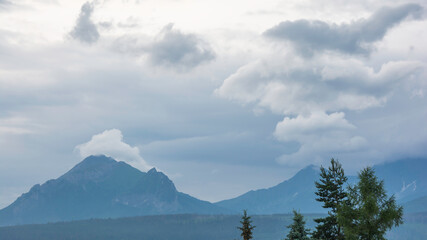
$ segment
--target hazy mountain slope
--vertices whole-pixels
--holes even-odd
[[[410,213],[423,212],[427,212],[427,196],[424,196],[410,201],[403,204],[404,209],[405,213]]]
[[[399,202],[406,202],[423,196],[427,196],[427,159],[406,159],[393,162],[385,163],[380,165],[374,166],[378,177],[385,181],[385,186],[389,193],[395,194],[396,198]]]
[[[238,211],[246,209],[252,214],[290,213],[294,209],[299,210],[304,213],[319,213],[326,212],[321,208],[321,204],[315,201],[315,186],[314,182],[319,179],[319,172],[317,167],[311,165],[301,170],[293,177],[273,187],[266,189],[262,189],[248,192],[236,198],[215,203],[218,206]]]
[[[319,180],[319,168],[316,166],[310,166],[303,169],[290,179],[270,188],[251,191],[232,199],[222,201],[215,203],[218,206],[231,209],[235,211],[240,211],[246,208],[250,213],[257,214],[269,214],[288,213],[295,209],[299,210],[304,213],[323,213],[327,212],[321,206],[321,204],[315,201],[316,197],[314,193],[316,190],[314,182]],[[394,194],[400,204],[423,196],[427,196],[427,175],[425,172],[427,168],[427,159],[413,159],[411,160],[402,160],[374,166],[378,178],[384,180],[386,188],[389,194]],[[358,181],[357,176],[348,176],[348,183],[353,184]],[[418,205],[423,204],[427,204],[427,202],[423,202],[427,197],[419,200]]]
[[[7,225],[33,223],[40,223],[93,218],[109,218],[129,216],[160,214],[191,213],[220,213],[227,212],[208,202],[199,200],[188,195],[177,191],[172,181],[164,174],[153,169],[145,173],[138,170],[123,162],[118,162],[111,158],[103,156],[92,156],[85,159],[65,174],[57,179],[48,181],[42,185],[35,185],[29,192],[22,195],[13,203],[0,211],[0,225]]]
[[[29,192],[24,194],[9,206],[0,211],[0,225],[6,225],[49,222],[96,218],[110,218],[130,216],[186,213],[209,214],[240,212],[244,209],[248,210],[250,214],[266,214],[289,213],[295,208],[303,213],[326,213],[319,203],[315,201],[315,187],[314,182],[319,179],[319,167],[309,166],[301,170],[293,177],[271,188],[248,192],[236,198],[222,201],[215,204],[199,200],[188,195],[177,191],[172,181],[164,174],[153,169],[145,173],[138,170],[126,164],[104,156],[91,156],[84,160],[58,179],[48,181],[42,185],[35,185]],[[408,208],[407,212],[421,211],[427,203],[427,183],[427,177],[424,173],[427,166],[427,160],[419,159],[392,162],[374,166],[380,179],[384,179],[389,194],[395,194],[400,203],[409,202],[404,206]],[[354,183],[357,177],[349,176],[349,182]]]

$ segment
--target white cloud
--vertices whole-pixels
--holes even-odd
[[[329,115],[323,112],[316,112],[307,117],[304,117],[300,115],[294,118],[285,117],[282,121],[277,124],[276,129],[274,134],[279,140],[286,141],[303,141],[307,139],[315,136],[331,134],[331,132],[338,131],[342,131],[355,129],[355,127],[351,124],[344,118],[345,114],[341,112],[337,113],[333,113]]]
[[[421,62],[413,61],[391,61],[383,64],[378,72],[372,67],[367,65],[361,60],[332,55],[325,55],[316,58],[304,60],[297,57],[291,58],[272,57],[272,60],[261,60],[247,64],[225,79],[223,83],[215,92],[221,97],[245,103],[254,103],[261,107],[265,107],[279,114],[305,114],[318,111],[360,110],[380,106],[386,102],[389,94],[400,85],[406,84],[407,79],[420,73],[424,66]],[[284,64],[276,64],[280,61]]]
[[[319,135],[309,134],[310,138],[304,141],[298,151],[290,154],[285,154],[277,158],[277,162],[290,167],[301,168],[307,166],[307,164],[315,164],[319,165],[324,163],[332,157],[340,159],[346,162],[356,159],[355,152],[362,158],[367,156],[372,157],[365,154],[363,155],[359,153],[366,150],[368,142],[363,136],[356,136],[344,131],[334,131],[325,135]],[[366,159],[362,159],[365,161],[358,163],[353,163],[352,166],[362,167],[366,163]],[[343,155],[345,159],[341,159]],[[353,153],[352,155],[348,153]]]
[[[320,163],[326,159],[330,158],[330,152],[344,152],[360,150],[365,147],[367,141],[363,137],[355,135],[353,132],[357,128],[345,119],[345,114],[340,112],[329,114],[322,112],[314,112],[308,116],[303,116],[299,115],[294,118],[285,117],[282,121],[277,124],[274,134],[276,138],[282,141],[298,141],[301,145],[298,151],[294,153],[282,156],[277,160],[281,163],[292,166],[298,166],[303,167],[309,162]]]
[[[218,96],[245,104],[254,104],[254,109],[258,110],[263,108],[268,109],[277,114],[285,116],[283,120],[277,124],[274,135],[279,141],[288,142],[297,142],[301,145],[298,151],[281,156],[278,161],[287,165],[297,166],[304,166],[309,163],[325,161],[336,153],[348,153],[367,150],[368,141],[361,133],[356,134],[357,127],[346,119],[343,111],[361,111],[377,107],[382,107],[397,93],[404,93],[414,95],[414,90],[419,89],[425,64],[419,61],[388,61],[377,67],[371,66],[362,59],[328,53],[308,59],[301,58],[288,52],[285,57],[270,55],[270,59],[260,60],[247,64],[225,79],[223,83],[215,92]]]
[[[99,134],[92,136],[91,140],[85,143],[81,144],[75,147],[83,158],[87,157],[91,155],[105,155],[113,158],[119,161],[123,161],[128,163],[144,171],[148,171],[151,167],[140,155],[138,147],[133,147],[123,141],[123,136],[121,131],[117,129],[113,129],[107,130]]]

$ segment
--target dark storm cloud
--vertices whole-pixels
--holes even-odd
[[[323,21],[316,21],[302,20],[281,22],[276,26],[267,30],[264,34],[269,37],[277,39],[292,41],[302,53],[308,54],[318,50],[335,50],[347,53],[369,53],[371,50],[371,43],[381,40],[384,37],[388,30],[410,16],[420,17],[422,6],[415,4],[406,4],[393,8],[385,7],[376,12],[369,19],[363,19],[347,24],[330,24]]]
[[[100,36],[96,25],[92,22],[91,17],[94,10],[94,6],[93,3],[87,2],[81,7],[81,11],[78,18],[76,22],[76,24],[72,31],[70,33],[71,37],[85,43],[92,43],[96,42],[99,38]]]
[[[177,30],[173,30],[173,24],[168,24],[159,35],[157,40],[152,43],[149,49],[150,58],[153,63],[157,65],[171,66],[183,68],[191,68],[215,58],[215,55],[208,44],[193,34],[185,34]]]

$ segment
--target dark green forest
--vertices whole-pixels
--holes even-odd
[[[89,220],[71,222],[5,227],[0,227],[0,239],[15,240],[43,240],[50,239],[73,240],[77,239],[82,240],[168,240],[172,239],[177,240],[199,240],[240,239],[240,230],[236,227],[240,227],[241,216],[237,215],[212,216],[208,215],[165,215],[161,216],[147,216],[115,219]],[[280,215],[256,215],[252,216],[253,223],[256,227],[253,236],[255,240],[275,240],[284,239],[288,232],[287,226],[292,223],[293,214],[282,214]],[[419,213],[415,214],[409,214],[404,216],[404,224],[391,230],[387,235],[387,239],[394,240],[415,240],[424,239],[427,234],[427,213]],[[304,214],[304,218],[307,223],[308,228],[313,229],[315,225],[313,219],[325,216],[317,214],[309,215]]]

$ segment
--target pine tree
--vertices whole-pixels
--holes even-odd
[[[242,225],[242,227],[239,227],[237,228],[241,230],[241,235],[243,238],[243,240],[248,240],[253,238],[252,235],[253,235],[252,230],[256,227],[252,225],[251,217],[247,215],[247,211],[245,210],[244,209],[242,218],[240,222]]]
[[[305,227],[305,222],[302,215],[294,210],[293,213],[294,215],[292,224],[287,227],[291,229],[290,230],[285,240],[309,240],[310,238],[308,237],[309,233],[309,232]]]
[[[402,224],[403,207],[397,205],[394,196],[388,197],[384,188],[384,182],[379,180],[376,176],[375,171],[369,167],[362,170],[359,174],[359,182],[354,186],[348,188],[348,200],[339,206],[338,211],[338,222],[343,226],[346,239],[369,240],[383,240],[386,232],[393,227]]]
[[[313,234],[313,239],[332,240],[340,240],[344,239],[344,234],[342,229],[337,220],[337,208],[346,198],[346,194],[343,186],[346,182],[347,178],[344,173],[342,166],[339,162],[332,158],[331,161],[331,165],[327,170],[323,166],[319,169],[321,170],[319,182],[315,182],[317,190],[315,193],[318,197],[316,200],[323,203],[323,208],[329,209],[327,217],[315,219],[314,221],[318,224]]]

